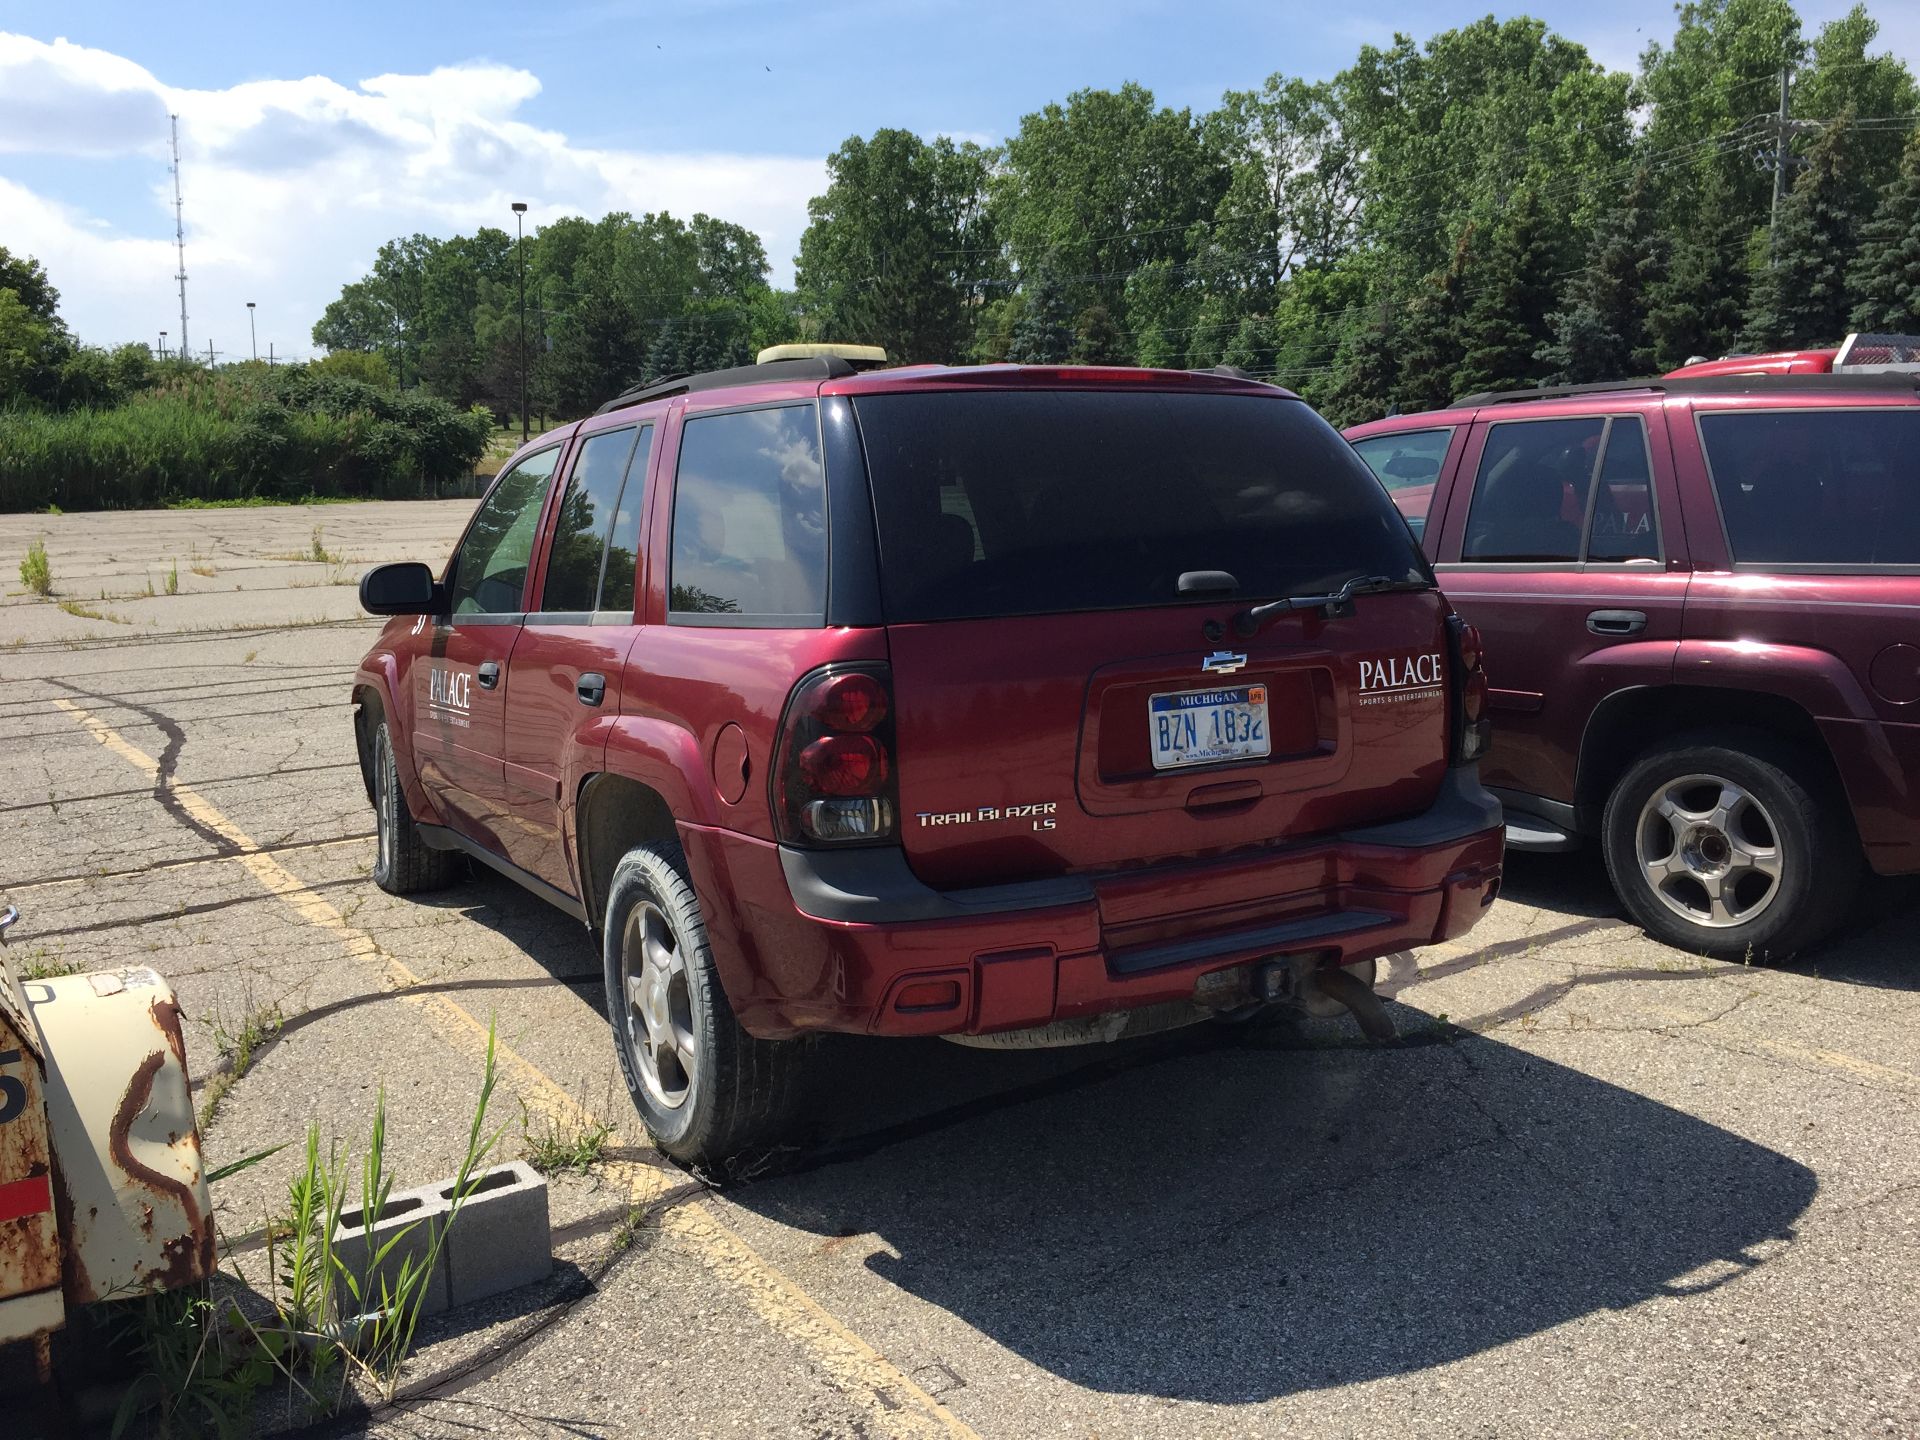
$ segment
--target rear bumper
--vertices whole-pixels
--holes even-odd
[[[899,849],[804,852],[723,830],[683,825],[682,839],[705,910],[715,959],[738,1018],[749,1031],[767,1037],[819,1030],[914,1036],[1004,1030],[1192,997],[1200,976],[1274,955],[1325,951],[1345,965],[1465,934],[1498,892],[1503,844],[1500,808],[1470,767],[1454,770],[1435,805],[1421,816],[1304,845],[1092,877],[1081,876],[960,891],[935,891],[916,881]]]

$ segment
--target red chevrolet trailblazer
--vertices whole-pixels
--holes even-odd
[[[616,1050],[641,1116],[663,1150],[706,1163],[773,1136],[790,1114],[815,1031],[934,1036],[1013,1044],[1103,1039],[1210,1017],[1249,1019],[1279,1006],[1346,1006],[1375,1028],[1386,1018],[1369,987],[1377,956],[1463,934],[1492,902],[1501,872],[1500,809],[1477,778],[1486,735],[1478,635],[1455,618],[1391,502],[1336,432],[1293,395],[1233,374],[1015,367],[856,369],[840,354],[814,354],[644,387],[524,448],[500,474],[438,577],[422,564],[383,565],[361,582],[365,608],[392,617],[355,678],[359,754],[378,819],[377,883],[398,894],[449,880],[463,851],[583,920],[601,938]]]

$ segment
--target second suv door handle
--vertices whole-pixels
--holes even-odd
[[[499,681],[501,673],[501,664],[496,661],[487,661],[477,666],[477,679],[481,688],[490,690],[495,688]]]
[[[1604,636],[1624,636],[1638,634],[1646,628],[1647,617],[1644,612],[1633,610],[1602,610],[1591,611],[1587,617],[1587,627],[1591,633]]]
[[[578,675],[575,692],[582,703],[591,706],[598,706],[603,702],[606,690],[606,678],[601,674],[589,672]]]

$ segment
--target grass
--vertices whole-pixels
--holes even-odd
[[[370,1132],[359,1157],[336,1140],[323,1145],[317,1120],[307,1126],[303,1162],[288,1183],[288,1212],[269,1218],[265,1284],[256,1286],[230,1253],[231,1278],[269,1301],[270,1313],[248,1312],[216,1290],[189,1286],[122,1307],[134,1353],[129,1369],[134,1377],[114,1419],[113,1434],[250,1436],[260,1399],[279,1391],[312,1422],[361,1404],[356,1380],[391,1404],[416,1337],[432,1272],[461,1209],[475,1188],[502,1132],[487,1133],[487,1113],[497,1081],[495,1033],[491,1024],[480,1089],[446,1221],[432,1227],[425,1255],[406,1255],[404,1247],[417,1226],[401,1227],[384,1240],[365,1272],[357,1272],[333,1248],[348,1208],[376,1216],[385,1209],[395,1178],[387,1167],[385,1090],[381,1087]],[[276,1145],[209,1174],[210,1185],[279,1151]]]
[[[165,581],[165,593],[169,596],[177,595],[179,588],[179,575],[177,559],[172,562]]]
[[[65,977],[79,973],[82,967],[78,964],[55,956],[43,947],[36,947],[26,952],[24,959],[15,966],[16,975],[23,981],[34,981]]]
[[[611,1127],[594,1119],[564,1123],[551,1114],[544,1115],[537,1125],[523,1101],[521,1109],[522,1156],[530,1166],[544,1175],[576,1174],[585,1175],[601,1160],[612,1135]]]
[[[98,610],[79,600],[69,599],[57,602],[57,607],[64,612],[77,618],[127,625],[134,623],[125,617],[110,612]]]
[[[211,1029],[218,1054],[227,1066],[209,1076],[205,1085],[198,1119],[202,1130],[210,1127],[221,1101],[234,1084],[246,1074],[259,1050],[275,1036],[285,1022],[285,1016],[276,1003],[250,1010],[230,1029],[223,1016],[211,1013],[200,1018]]]
[[[49,596],[52,588],[52,574],[43,539],[35,538],[29,545],[26,555],[18,568],[23,583],[31,593],[43,597]]]
[[[364,497],[348,496],[324,496],[311,494],[289,498],[258,496],[219,499],[181,498],[169,500],[163,508],[175,510],[212,510],[343,504],[356,503]]]

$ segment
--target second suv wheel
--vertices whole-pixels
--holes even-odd
[[[1801,753],[1765,734],[1701,731],[1647,753],[1625,773],[1607,802],[1603,823],[1605,859],[1615,890],[1632,915],[1654,938],[1681,949],[1728,959],[1781,960],[1827,936],[1841,921],[1857,885],[1861,863],[1858,843],[1831,787]]]
[[[644,1124],[661,1151],[692,1166],[716,1167],[775,1137],[798,1103],[802,1073],[811,1048],[808,1040],[763,1041],[745,1032],[734,1017],[713,962],[700,909],[678,845],[668,842],[630,850],[613,873],[603,937],[608,1008],[620,1068]]]

